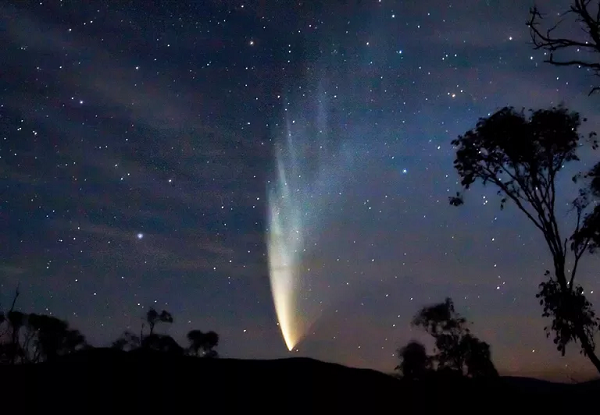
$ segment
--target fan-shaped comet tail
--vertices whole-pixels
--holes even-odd
[[[294,205],[294,201],[291,196],[286,178],[283,154],[281,149],[277,159],[278,174],[275,186],[269,193],[268,198],[269,211],[268,216],[269,224],[268,241],[269,271],[272,293],[280,328],[287,347],[290,352],[298,342],[300,335],[295,314],[296,305],[295,300],[298,282],[296,274],[300,258],[298,256],[302,243],[302,225],[299,215],[299,211]]]
[[[323,230],[324,213],[331,209],[336,195],[340,194],[341,179],[346,175],[353,156],[352,150],[338,146],[340,138],[336,136],[337,144],[328,139],[327,114],[325,107],[325,93],[319,96],[311,118],[311,106],[302,101],[295,121],[287,111],[285,139],[276,144],[276,177],[268,184],[267,239],[269,274],[275,309],[286,347],[291,351],[306,333],[321,312],[325,302],[316,300],[318,296],[326,298],[327,294],[318,289],[323,264],[313,267],[309,265],[320,248],[319,239]]]

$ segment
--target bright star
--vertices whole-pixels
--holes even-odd
[[[138,233],[137,236],[137,238],[141,240],[144,236],[144,234],[142,233]]]

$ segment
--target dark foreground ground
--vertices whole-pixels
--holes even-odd
[[[511,410],[520,413],[565,413],[569,410],[589,408],[596,409],[600,390],[600,381],[575,385],[555,384],[523,378],[504,378],[491,382],[479,382],[464,380],[441,380],[427,382],[417,386],[408,384],[376,371],[350,368],[309,359],[299,358],[266,361],[226,359],[202,359],[149,354],[120,352],[107,349],[96,349],[81,353],[59,362],[28,366],[0,367],[0,394],[2,398],[2,413],[17,413],[61,414],[70,413],[161,414],[288,413],[365,414],[392,413],[483,414]]]

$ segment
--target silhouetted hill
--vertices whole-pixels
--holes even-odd
[[[276,360],[203,359],[144,352],[124,352],[108,349],[94,349],[75,354],[55,362],[28,366],[1,367],[0,389],[5,397],[4,408],[13,406],[29,413],[163,413],[217,411],[221,413],[249,412],[254,413],[419,413],[445,412],[480,413],[490,411],[524,409],[554,413],[587,405],[600,389],[599,382],[580,385],[560,385],[519,378],[501,378],[495,381],[484,382],[465,379],[437,379],[417,385],[411,385],[379,372],[365,369],[356,369],[306,358],[295,358]]]

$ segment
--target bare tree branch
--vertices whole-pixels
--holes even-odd
[[[16,289],[15,292],[9,313],[13,311],[16,304],[16,302],[20,294],[19,288],[20,284],[18,284]]]
[[[555,66],[577,66],[592,70],[596,76],[600,76],[600,56],[597,56],[599,60],[565,59],[557,58],[554,52],[565,51],[572,51],[577,52],[584,51],[600,55],[600,6],[593,16],[590,5],[591,0],[574,0],[569,9],[561,15],[561,19],[555,24],[546,29],[541,28],[541,22],[546,18],[536,6],[530,9],[529,18],[526,24],[529,28],[532,41],[535,49],[545,50],[550,56],[544,61]],[[573,26],[581,25],[586,39],[580,40],[575,38],[558,36],[554,34],[557,29],[562,26],[570,15],[574,16],[572,22]],[[591,89],[589,95],[593,94],[600,88],[596,86]]]

